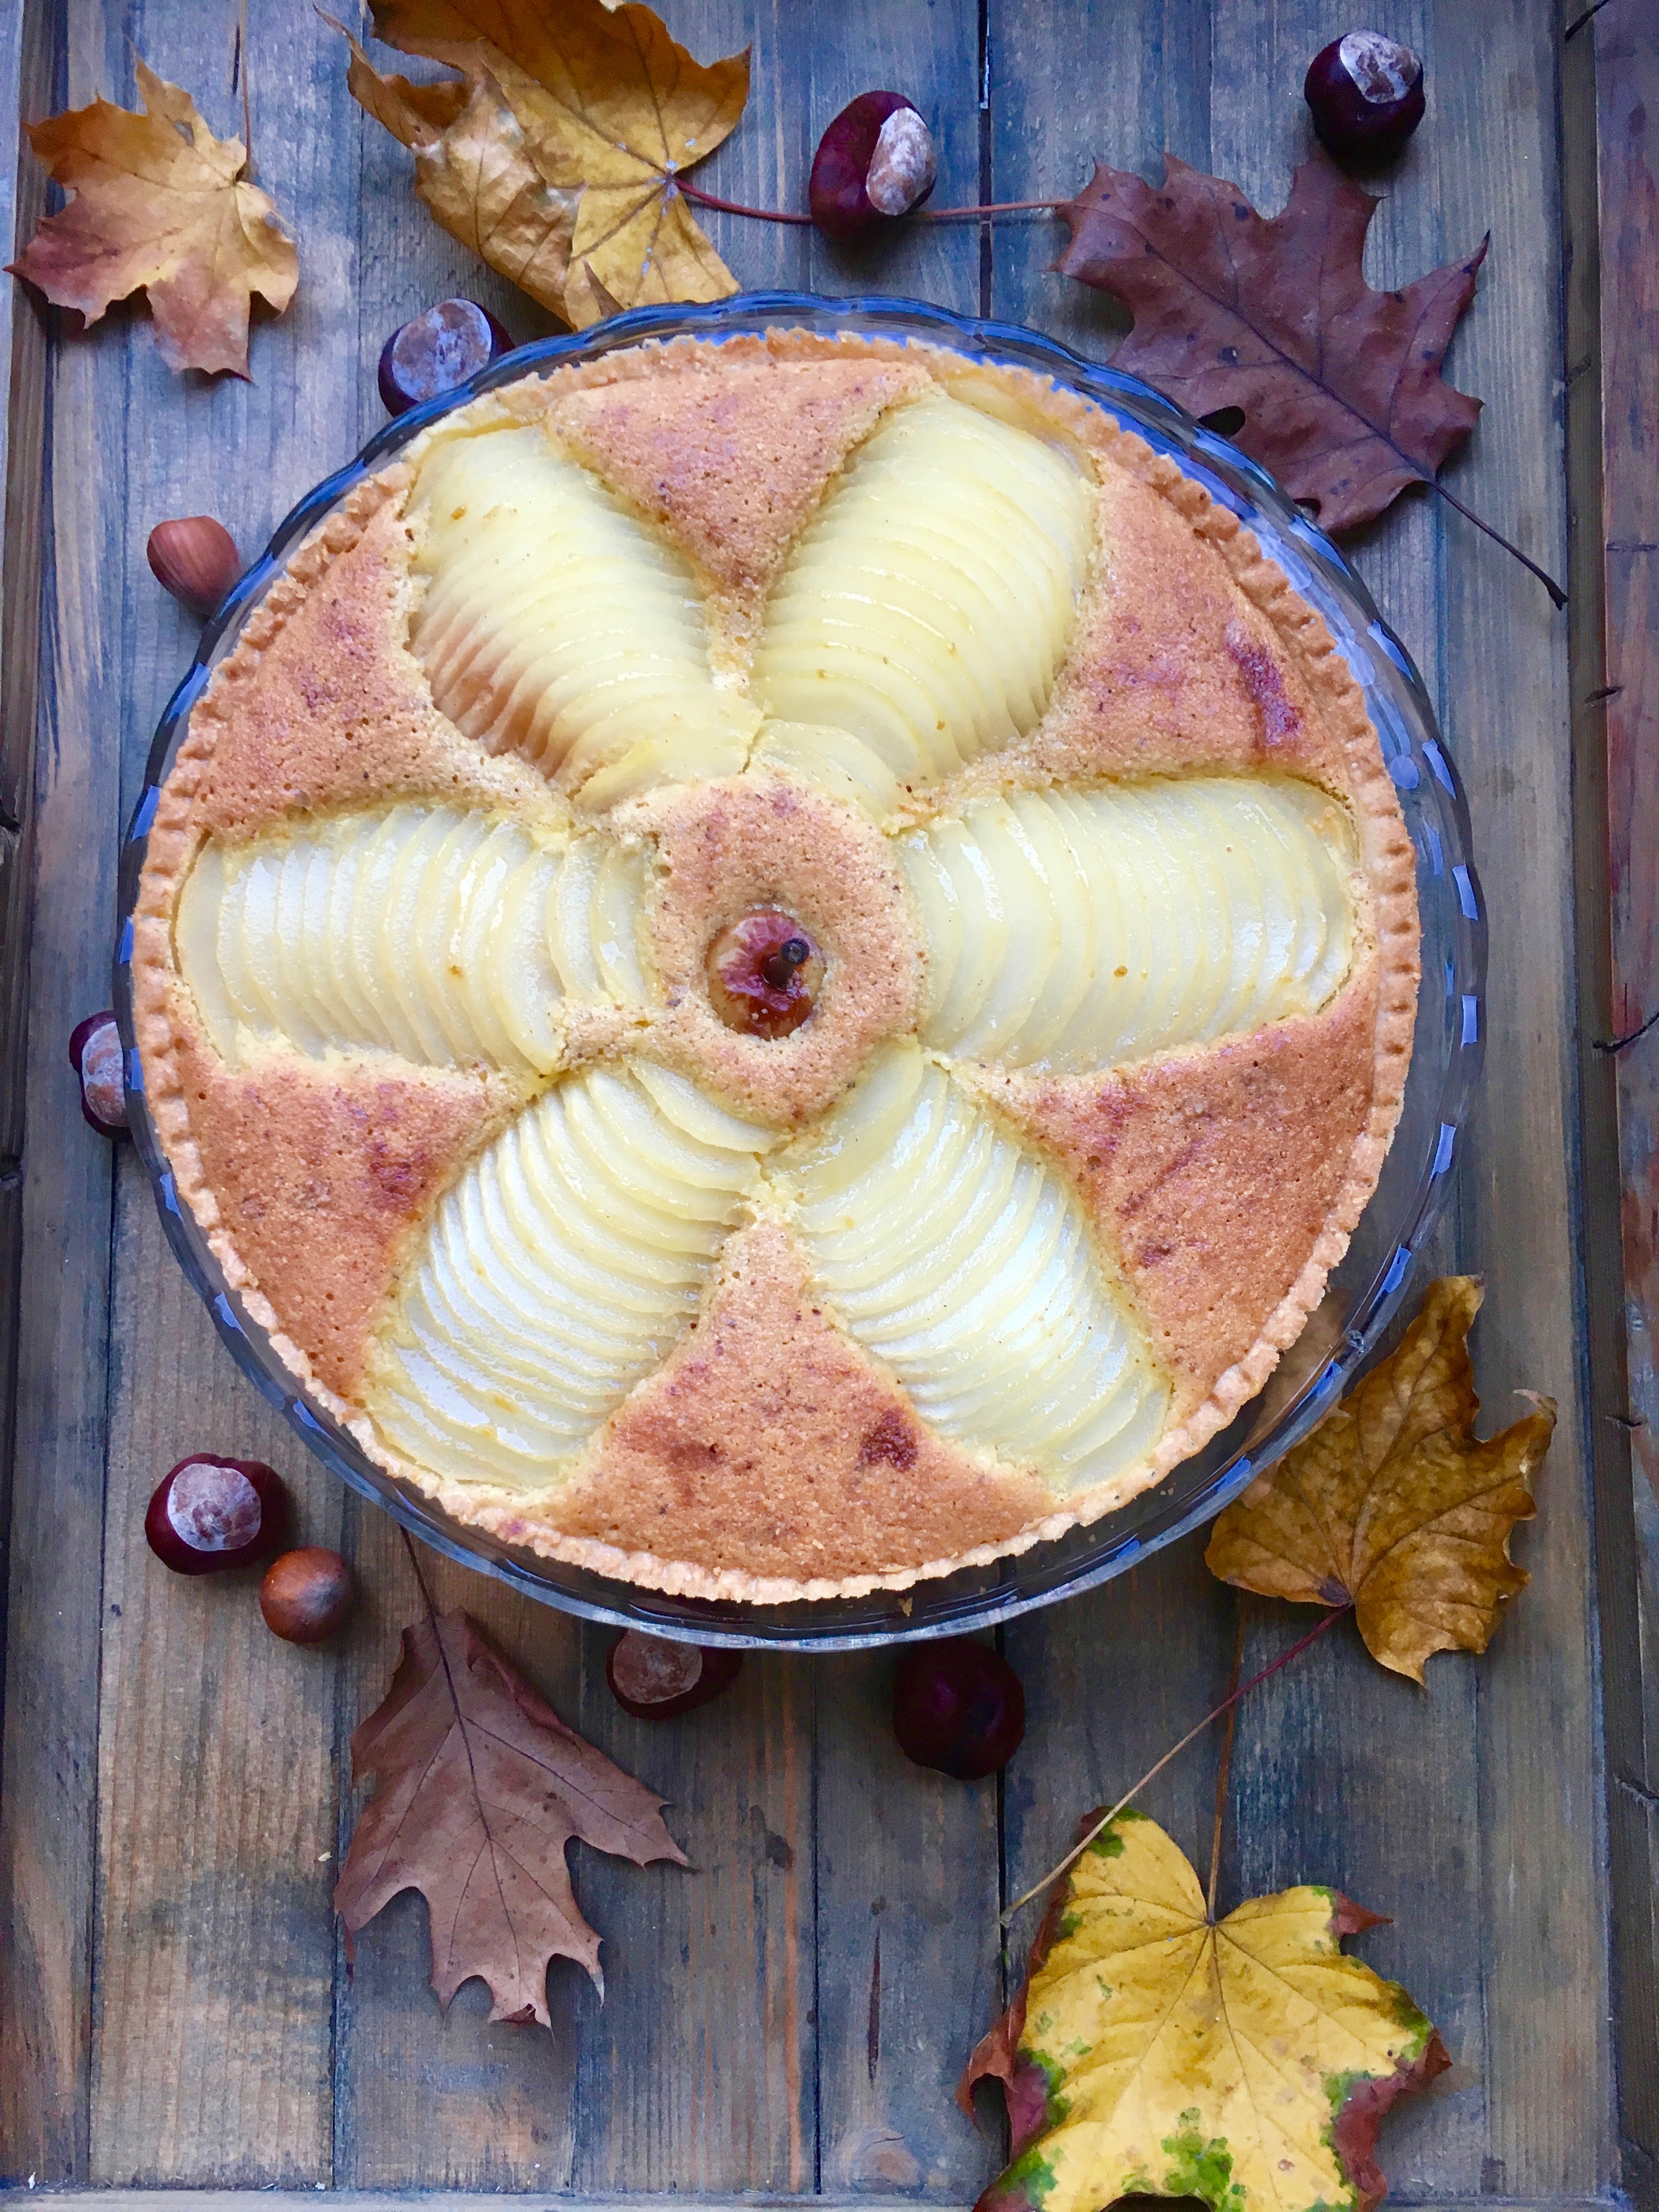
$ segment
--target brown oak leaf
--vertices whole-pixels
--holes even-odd
[[[1374,2154],[1379,2121],[1400,2096],[1424,2086],[1451,2063],[1438,2035],[1404,1990],[1341,1952],[1341,1939],[1378,1924],[1378,1917],[1324,1885],[1303,1885],[1248,1901],[1215,1922],[1190,1863],[1169,1837],[1144,1814],[1120,1811],[1057,1882],[1018,1996],[972,2054],[957,2098],[971,2118],[973,2085],[988,2076],[1002,2081],[1007,2102],[1012,2162],[980,2198],[977,2212],[1090,2212],[1127,2195],[1199,2198],[1220,2212],[1371,2212],[1387,2187]]]
[[[216,140],[187,93],[157,76],[139,59],[135,72],[146,112],[127,112],[103,100],[27,127],[34,153],[54,179],[75,196],[60,213],[45,217],[11,271],[38,285],[55,304],[76,309],[94,324],[112,301],[145,289],[163,358],[170,368],[246,375],[250,305],[256,293],[280,313],[294,295],[298,276],[296,248],[267,196],[245,179],[246,153],[240,139]]]
[[[1100,164],[1083,191],[1058,209],[1072,235],[1057,268],[1121,299],[1136,319],[1113,364],[1140,377],[1198,417],[1237,407],[1245,417],[1234,441],[1275,476],[1293,499],[1310,503],[1328,532],[1358,525],[1382,513],[1407,485],[1430,480],[1474,428],[1482,403],[1449,386],[1439,374],[1445,349],[1473,295],[1487,240],[1466,258],[1388,293],[1370,289],[1361,271],[1364,239],[1376,203],[1318,150],[1296,171],[1287,206],[1271,220],[1256,213],[1238,188],[1167,155],[1162,186]]]
[[[1352,1602],[1361,1635],[1378,1662],[1421,1683],[1425,1660],[1442,1650],[1485,1650],[1506,1603],[1530,1578],[1508,1555],[1512,1528],[1536,1510],[1527,1482],[1545,1455],[1555,1422],[1554,1401],[1540,1397],[1536,1410],[1484,1443],[1473,1434],[1479,1407],[1466,1341],[1483,1292],[1474,1278],[1437,1279],[1395,1353],[1373,1368],[1310,1437],[1260,1478],[1215,1522],[1205,1559],[1218,1578],[1262,1595],[1330,1607]]]
[[[534,294],[579,328],[599,319],[611,299],[627,307],[650,302],[714,300],[737,291],[737,283],[690,214],[675,178],[716,149],[740,119],[750,85],[746,53],[703,65],[678,44],[649,7],[594,0],[373,0],[375,33],[392,46],[462,70],[470,85],[489,80],[517,132],[496,122],[492,160],[522,161],[554,192],[574,195],[575,214],[557,301],[544,287]],[[511,240],[499,258],[494,231],[480,223],[469,239],[491,264],[519,282]],[[464,234],[430,188],[421,192],[445,227]],[[426,158],[443,167],[452,161],[446,146],[428,141]],[[352,89],[385,122],[382,106],[360,82]]]
[[[334,1896],[350,1938],[404,1888],[420,1889],[429,1905],[433,1986],[444,2008],[465,1980],[482,1976],[492,1993],[490,2021],[550,2024],[544,1982],[553,1956],[578,1960],[602,1990],[599,1938],[576,1908],[565,1858],[571,1837],[641,1865],[661,1858],[686,1863],[660,1817],[661,1801],[570,1730],[489,1644],[467,1613],[459,1609],[404,1630],[401,1657],[386,1698],[351,1737],[354,1780],[374,1779],[375,1791],[357,1823]]]

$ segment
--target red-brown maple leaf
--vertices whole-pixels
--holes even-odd
[[[1380,514],[1407,484],[1430,480],[1474,428],[1482,403],[1447,386],[1439,371],[1452,332],[1472,297],[1487,240],[1466,258],[1388,293],[1369,288],[1361,271],[1364,239],[1376,202],[1317,150],[1296,171],[1287,206],[1271,220],[1257,214],[1238,188],[1167,155],[1162,186],[1100,164],[1082,192],[1058,208],[1072,234],[1058,269],[1122,299],[1136,319],[1113,365],[1139,376],[1199,417],[1236,406],[1245,417],[1234,441],[1275,475],[1292,498],[1314,505],[1325,530],[1348,528]]]
[[[602,1990],[599,1938],[575,1906],[564,1854],[571,1836],[641,1865],[660,1858],[686,1863],[660,1817],[661,1801],[570,1730],[488,1642],[471,1617],[459,1609],[404,1630],[401,1657],[385,1701],[352,1735],[353,1779],[374,1778],[377,1789],[356,1827],[334,1899],[351,1936],[404,1888],[420,1889],[429,1906],[434,1989],[446,2009],[457,1988],[476,1975],[489,1984],[493,2021],[550,2024],[544,1984],[554,1955],[579,1960]]]

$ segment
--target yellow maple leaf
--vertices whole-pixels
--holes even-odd
[[[1530,1579],[1508,1556],[1513,1526],[1535,1511],[1527,1480],[1545,1456],[1555,1422],[1554,1401],[1540,1397],[1537,1409],[1487,1443],[1476,1440],[1473,1428],[1479,1408],[1466,1340],[1483,1293],[1474,1279],[1454,1276],[1436,1281],[1395,1352],[1376,1366],[1307,1439],[1257,1480],[1216,1522],[1205,1559],[1218,1577],[1262,1595],[1330,1606],[1352,1601],[1359,1630],[1374,1658],[1421,1683],[1426,1658],[1444,1649],[1484,1651],[1507,1601]]]
[[[623,306],[727,296],[738,285],[690,214],[675,179],[721,144],[741,117],[750,83],[746,53],[703,65],[678,44],[650,8],[634,3],[611,8],[602,0],[374,0],[375,33],[392,46],[492,81],[522,135],[525,155],[548,187],[580,195],[568,251],[569,275],[560,311],[579,328],[599,319],[610,299]],[[480,248],[493,265],[514,273],[488,244]]]
[[[524,133],[495,78],[482,71],[465,81],[422,86],[376,72],[355,38],[348,84],[361,105],[414,153],[416,191],[443,228],[550,311],[565,316],[570,252],[580,193],[550,185],[532,158]]]
[[[139,59],[135,69],[146,112],[125,111],[103,100],[27,127],[33,151],[53,179],[75,195],[66,209],[43,220],[12,270],[36,284],[56,304],[80,310],[90,325],[116,300],[145,290],[162,356],[169,367],[246,375],[250,300],[256,293],[280,313],[293,295],[298,276],[296,248],[267,196],[244,178],[247,154],[240,139],[216,140],[187,93],[157,76]]]
[[[1385,2191],[1373,2152],[1378,2120],[1399,2095],[1425,2084],[1450,2063],[1439,2037],[1405,1991],[1341,1952],[1340,1938],[1376,1923],[1376,1917],[1325,1886],[1304,1885],[1247,1902],[1213,1924],[1192,1866],[1149,1818],[1121,1813],[1083,1853],[1056,1891],[1018,1996],[969,2060],[957,2097],[970,2113],[973,2084],[988,2075],[1004,2082],[1012,2129],[1012,2164],[980,2199],[981,2212],[1093,2212],[1127,2194],[1198,2197],[1223,2212],[1311,2212],[1316,2206],[1369,2212]]]

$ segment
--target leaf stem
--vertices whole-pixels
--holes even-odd
[[[1237,1716],[1237,1703],[1245,1644],[1246,1599],[1242,1590],[1236,1595],[1236,1629],[1233,1656],[1229,1680],[1225,1729],[1217,1776],[1207,1896],[1207,1917],[1212,1925],[1215,1920],[1221,1852]]]
[[[1567,605],[1567,592],[1546,571],[1500,532],[1467,506],[1436,477],[1425,477],[1422,480],[1459,514],[1516,558],[1545,587],[1555,608],[1560,610]]]
[[[763,208],[731,200],[707,191],[676,175],[672,181],[683,196],[699,204],[745,217],[782,224],[811,227],[813,218],[810,214]],[[1054,200],[1038,199],[938,209],[922,208],[915,212],[919,221],[981,220],[1006,214],[1026,211],[1054,212],[1060,204]]]
[[[684,198],[698,204],[746,217],[781,224],[811,227],[812,217],[808,214],[761,208],[733,201],[706,191],[686,182],[684,178],[676,175],[672,180],[674,186]]]
[[[1092,1826],[1059,1863],[1006,1908],[999,1918],[1005,1925],[1015,1913],[1042,1893],[1068,1869],[1153,1778],[1216,1719],[1236,1705],[1240,1698],[1282,1668],[1353,1609],[1352,1601],[1330,1611],[1316,1626],[1273,1662],[1231,1692],[1140,1777],[1109,1811]]]
[[[937,209],[924,208],[918,211],[921,220],[935,221],[983,219],[1001,215],[1028,211],[1056,212],[1061,203],[1048,199],[1032,199]]]

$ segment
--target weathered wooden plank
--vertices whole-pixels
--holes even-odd
[[[40,665],[41,748],[32,787],[34,918],[28,990],[28,1065],[15,1455],[7,1622],[9,1658],[0,1808],[0,2129],[9,2157],[54,2182],[87,2179],[100,1542],[104,1455],[111,1150],[75,1113],[58,1036],[106,997],[118,763],[89,708],[97,684],[100,611],[95,584],[75,550],[102,534],[93,469],[50,472],[46,524],[57,550],[48,574]],[[25,113],[47,112],[53,87],[45,8],[29,11]],[[52,364],[49,405],[69,407],[90,387],[87,355]],[[8,642],[29,653],[27,619]]]
[[[1504,1419],[1517,1388],[1547,1390],[1560,1402],[1561,1423],[1544,1480],[1540,1523],[1522,1549],[1535,1583],[1479,1673],[1489,2159],[1482,2185],[1515,2192],[1594,2190],[1613,2174],[1605,1911],[1596,1900],[1607,1841],[1596,1776],[1594,1596],[1589,1539],[1586,1412],[1575,1347],[1582,1337],[1581,1229],[1571,1177],[1576,1115],[1566,628],[1534,580],[1455,516],[1446,518],[1447,695],[1460,702],[1456,738],[1477,829],[1492,942],[1485,1079],[1458,1188],[1461,1252],[1489,1281],[1477,1345],[1491,1415]],[[1440,112],[1448,149],[1441,191],[1449,235],[1469,239],[1492,226],[1493,280],[1459,346],[1458,363],[1469,387],[1503,403],[1457,476],[1459,492],[1559,574],[1565,556],[1555,109],[1558,44],[1549,13],[1528,6],[1454,3],[1436,10],[1436,50],[1450,58],[1480,51],[1480,70],[1444,67]]]
[[[342,2189],[432,2185],[530,2190],[568,2187],[574,2152],[573,2085],[576,2040],[598,2002],[579,1967],[559,1961],[548,1978],[554,2033],[488,2023],[489,1998],[481,1982],[466,1984],[443,2019],[431,1990],[428,1917],[423,1900],[411,1893],[398,1899],[358,1937],[353,1969],[337,1968],[334,2179]],[[361,1802],[349,1791],[348,1735],[386,1692],[403,1627],[422,1617],[423,1601],[403,1538],[386,1515],[350,1500],[346,1513],[346,1549],[356,1559],[361,1599],[340,1674],[338,1699],[342,1794],[337,1859],[343,1856]],[[462,1605],[480,1621],[545,1698],[574,1726],[582,1657],[577,1625],[420,1549],[421,1571],[440,1610]],[[631,1941],[635,1911],[647,1925],[646,1897],[636,1893],[623,1912],[595,1901],[591,1881],[599,1855],[573,1847],[572,1869],[578,1901],[606,1942],[601,1958],[609,1973],[618,1946]],[[649,1894],[652,1873],[630,1869]]]
[[[481,1984],[464,1988],[441,2027],[428,1986],[426,1912],[417,1899],[404,1898],[359,1941],[356,1972],[342,1990],[338,2021],[335,2179],[347,2185],[565,2186],[590,2168],[604,2185],[716,2187],[812,2171],[805,2116],[810,2110],[810,1994],[792,2022],[774,2015],[767,1978],[811,1981],[810,1717],[792,1688],[759,1670],[715,1711],[653,1729],[629,1721],[610,1698],[602,1668],[609,1639],[422,1554],[438,1601],[471,1609],[568,1720],[671,1800],[670,1822],[699,1870],[615,1866],[577,1847],[574,1865],[579,1899],[605,1939],[605,2003],[567,1961],[549,1979],[556,2034],[489,2026]],[[409,156],[374,126],[363,125],[356,267],[358,434],[381,422],[373,367],[386,335],[423,304],[458,291],[485,301],[520,338],[541,335],[551,322],[433,225],[409,189]],[[396,1532],[377,1513],[353,1510],[353,1542],[365,1586],[377,1593],[378,1633],[356,1638],[342,1699],[341,1741],[385,1690],[398,1626],[416,1616],[417,1594]],[[742,46],[749,32],[741,9],[730,6],[676,15],[674,32],[700,55]],[[745,225],[744,240],[770,256],[750,280],[766,285],[799,282],[799,253],[788,232]],[[747,118],[739,139],[745,162],[765,160],[781,109]],[[738,198],[772,194],[773,180],[731,176],[719,188]],[[696,2070],[676,2057],[678,2038],[701,2052]],[[732,1820],[737,1777],[745,1800],[739,1826]],[[767,97],[780,102],[775,69]]]
[[[235,1371],[164,1246],[146,1178],[130,1152],[123,1159],[115,1230],[100,1748],[99,1980],[91,2149],[93,2178],[109,2183],[313,2182],[331,2175],[333,1929],[330,1894],[337,1821],[334,1659],[278,1645],[258,1617],[252,1577],[205,1586],[170,1577],[149,1557],[139,1525],[150,1486],[176,1458],[204,1447],[270,1458],[291,1480],[310,1540],[337,1542],[342,1496]],[[343,83],[314,63],[331,33],[268,1],[248,12],[249,90],[256,167],[301,240],[302,287],[288,316],[255,321],[250,383],[169,374],[141,314],[61,347],[72,388],[53,417],[54,451],[79,487],[77,507],[59,519],[59,542],[87,563],[88,636],[107,641],[75,714],[123,773],[119,806],[106,799],[96,834],[106,853],[136,796],[155,718],[194,647],[195,623],[155,585],[143,556],[148,531],[167,515],[215,513],[251,554],[292,499],[337,459],[355,380],[351,210],[357,180]],[[218,134],[242,132],[237,4],[222,0],[208,11],[76,9],[74,97],[132,98],[132,52],[191,91]],[[106,964],[113,933],[108,891],[84,909]]]
[[[1654,424],[1659,407],[1659,295],[1651,252],[1659,182],[1648,124],[1659,104],[1659,30],[1648,10],[1607,9],[1571,32],[1564,49],[1563,127],[1569,252],[1568,374],[1573,574],[1573,744],[1579,827],[1577,887],[1589,1357],[1598,1478],[1595,1536],[1602,1601],[1605,1762],[1609,1784],[1613,1939],[1621,2135],[1626,2185],[1643,2202],[1659,2187],[1659,1990],[1656,1987],[1655,1889],[1659,1889],[1659,1834],[1654,1820],[1655,1747],[1659,1737],[1659,1462],[1651,1438],[1659,1403],[1652,1332],[1659,1300],[1652,1154],[1659,1105],[1651,1034],[1615,1048],[1659,1000],[1652,843],[1658,796],[1650,755],[1659,726],[1659,671],[1653,579],[1659,507],[1652,481]]]
[[[258,1570],[191,1581],[172,1575],[150,1554],[142,1528],[150,1490],[171,1464],[192,1449],[269,1460],[283,1474],[296,1508],[296,1541],[338,1544],[340,1488],[240,1377],[217,1342],[209,1316],[166,1249],[146,1180],[126,1175],[117,1202],[117,1280],[151,1286],[117,1299],[112,1335],[112,1418],[106,1537],[100,1779],[100,1942],[91,2171],[100,2183],[310,2183],[330,2172],[335,1809],[335,1656],[284,1645],[266,1631],[257,1605]]]

